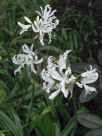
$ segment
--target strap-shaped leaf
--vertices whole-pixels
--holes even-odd
[[[102,127],[102,120],[97,116],[92,114],[86,113],[79,113],[78,116],[78,120],[80,124],[88,128],[95,128]]]
[[[8,116],[8,114],[7,116],[4,112],[0,111],[0,120],[2,120],[6,126],[10,129],[15,136],[23,136],[20,130],[19,129],[14,123]]]
[[[88,94],[86,96],[86,94],[85,90],[83,90],[80,95],[79,99],[80,103],[88,102],[89,101],[97,95],[97,93],[93,92],[94,93]]]
[[[85,136],[102,136],[102,126],[101,128],[93,129],[85,134]]]

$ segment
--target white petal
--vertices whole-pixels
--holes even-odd
[[[58,89],[58,90],[52,93],[49,97],[50,100],[52,100],[60,93],[60,89]]]
[[[81,88],[83,87],[83,84],[82,84],[78,82],[76,82],[77,86]]]
[[[32,28],[33,32],[38,32],[40,31],[36,28],[35,27],[32,23]]]
[[[44,37],[44,33],[40,32],[40,36],[39,37],[41,45],[44,45],[43,38]]]
[[[82,79],[81,83],[84,84],[89,84],[95,82],[98,78],[99,74],[98,76],[98,72],[96,72],[96,69],[92,69],[92,68],[91,66],[90,70],[87,71],[81,74],[82,78]]]
[[[52,32],[48,33],[49,39],[49,43],[48,41],[49,45],[51,42],[52,34],[50,33]]]
[[[23,52],[29,55],[35,55],[35,53],[33,51],[33,43],[30,48],[29,46],[28,48],[28,45],[24,44],[22,47]]]
[[[17,22],[20,27],[24,27],[25,25],[18,21],[19,22]]]
[[[70,93],[70,98],[71,98],[73,94],[73,90],[75,82],[71,82],[73,83],[69,84],[68,89]]]
[[[69,94],[68,89],[65,89],[65,85],[64,82],[62,86],[61,84],[61,91],[64,95],[65,98],[67,98],[68,94]]]
[[[66,62],[68,53],[72,51],[71,50],[67,50],[66,53],[65,51],[63,55],[60,55],[60,57],[57,63],[58,63],[59,66],[61,70],[64,69],[66,69]]]
[[[26,30],[30,28],[31,26],[32,25],[27,25],[23,24],[20,22],[18,22],[18,25],[22,28]]]
[[[66,83],[69,84],[72,82],[75,82],[75,78],[76,79],[74,75],[72,75],[67,81],[66,79]]]
[[[18,71],[21,75],[21,70],[22,66],[19,66],[14,72],[15,76]]]
[[[85,91],[86,91],[86,95],[92,93],[92,92],[96,92],[96,88],[88,86],[89,85],[84,85]]]
[[[35,11],[35,12],[41,16],[41,13],[39,11]]]
[[[65,72],[66,77],[67,76],[72,74],[72,71],[70,67],[68,67],[68,68]]]
[[[34,60],[33,63],[35,64],[39,64],[43,62],[43,58],[42,58],[38,60]]]
[[[25,31],[23,28],[20,32],[20,35],[22,35]]]
[[[24,19],[29,23],[32,24],[31,20],[27,17],[25,15]]]
[[[12,56],[12,62],[17,65],[22,64],[17,60],[16,56],[17,58],[16,54],[13,58]]]
[[[23,29],[20,31],[20,36],[22,34],[26,31],[28,31],[28,29],[32,26],[30,25],[25,25],[19,22],[18,21],[18,25]]]
[[[57,72],[56,67],[50,67],[52,68],[48,68],[48,71],[51,77],[56,80],[61,81],[63,80],[63,77]]]
[[[48,72],[47,71],[46,72],[44,68],[41,73],[41,76],[44,81],[49,83],[50,82],[51,83],[55,81],[50,77]]]

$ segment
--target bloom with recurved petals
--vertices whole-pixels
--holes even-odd
[[[96,68],[93,69],[91,65],[90,64],[90,69],[85,72],[81,74],[81,83],[77,82],[75,83],[81,88],[85,87],[84,88],[86,92],[86,95],[91,93],[92,92],[96,92],[96,88],[92,87],[91,87],[87,84],[93,83],[98,79],[98,75],[99,77],[97,70],[96,72]]]
[[[25,65],[29,66],[34,73],[36,74],[37,72],[34,67],[35,64],[39,64],[42,63],[43,59],[41,58],[42,59],[38,59],[38,57],[33,51],[33,45],[29,48],[25,43],[22,47],[23,54],[22,52],[22,54],[18,54],[13,57],[12,59],[13,63],[17,65],[18,67],[14,72],[15,75],[17,72],[21,73],[21,69],[24,68]]]
[[[27,32],[29,28],[33,28],[32,29],[34,33],[38,33],[39,39],[41,44],[44,45],[43,38],[44,40],[44,35],[47,34],[48,34],[49,40],[49,44],[51,41],[52,35],[52,31],[56,28],[59,23],[59,21],[54,14],[56,11],[57,10],[53,10],[53,12],[50,6],[50,5],[46,5],[44,9],[41,7],[40,6],[41,11],[37,11],[35,12],[39,15],[36,17],[36,21],[35,19],[33,23],[28,17],[24,17],[25,20],[28,24],[27,25],[23,24],[20,22],[18,22],[18,24],[22,29],[20,33],[21,34],[23,34],[26,30]]]
[[[72,72],[70,66],[68,66],[68,69],[66,65],[67,56],[70,51],[66,51],[63,55],[60,55],[60,57],[58,61],[56,63],[54,57],[50,56],[48,59],[48,63],[47,70],[43,69],[45,70],[42,70],[41,76],[44,81],[45,81],[43,85],[44,89],[46,89],[47,92],[50,93],[49,99],[53,100],[61,91],[66,99],[68,96],[68,95],[72,96],[73,89],[75,82],[76,79],[74,75],[72,75]]]

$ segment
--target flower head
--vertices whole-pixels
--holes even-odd
[[[35,12],[39,15],[36,17],[36,21],[35,19],[33,23],[28,17],[24,17],[25,21],[29,24],[26,25],[19,22],[18,23],[18,24],[22,29],[20,33],[21,34],[23,34],[26,30],[27,32],[29,28],[32,28],[33,32],[38,33],[39,33],[39,39],[41,44],[44,45],[43,38],[44,40],[44,35],[47,34],[48,34],[49,39],[49,43],[51,42],[52,34],[53,29],[55,29],[59,23],[59,21],[54,14],[56,11],[57,10],[53,10],[53,12],[50,6],[51,5],[46,5],[44,9],[41,7],[40,6],[41,11],[37,11]]]
[[[81,83],[78,82],[76,83],[81,89],[83,86],[86,92],[86,94],[89,94],[94,91],[95,92],[96,92],[96,88],[88,86],[87,84],[93,83],[98,79],[98,75],[99,77],[97,70],[96,72],[96,68],[93,69],[91,65],[90,64],[90,69],[85,72],[81,74]]]
[[[18,54],[13,57],[12,60],[14,64],[18,65],[18,67],[14,72],[15,75],[18,71],[19,72],[21,73],[21,69],[24,68],[25,65],[30,66],[31,70],[36,74],[37,73],[34,67],[34,64],[38,64],[42,63],[43,59],[42,58],[39,60],[37,55],[33,52],[33,45],[31,45],[30,49],[25,43],[22,47],[23,54],[22,52],[22,54]]]
[[[48,59],[48,63],[47,70],[43,69],[41,75],[42,79],[46,82],[43,83],[44,90],[45,88],[47,92],[50,93],[51,93],[51,96],[50,94],[49,99],[53,100],[61,91],[66,99],[70,93],[71,97],[72,95],[73,89],[75,82],[76,79],[74,75],[72,75],[72,72],[70,67],[68,66],[67,68],[66,64],[67,56],[70,51],[66,51],[63,55],[60,55],[60,57],[58,61],[56,63],[54,57],[50,56]]]

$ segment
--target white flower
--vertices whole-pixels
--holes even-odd
[[[88,94],[89,94],[94,91],[95,93],[96,91],[97,90],[93,87],[88,86],[87,84],[93,83],[97,80],[99,75],[98,76],[98,72],[96,72],[96,68],[92,69],[92,67],[90,64],[90,69],[85,72],[81,74],[81,83],[77,82],[76,83],[80,88],[84,87],[87,95]]]
[[[45,81],[43,85],[44,89],[47,89],[45,90],[49,93],[51,93],[51,96],[50,94],[49,99],[53,100],[61,91],[66,99],[70,93],[70,96],[72,96],[73,89],[75,82],[76,78],[75,78],[73,74],[72,76],[72,72],[70,67],[67,68],[66,63],[67,56],[70,51],[66,51],[63,55],[60,55],[59,61],[57,61],[57,63],[53,62],[56,61],[53,59],[55,58],[51,56],[48,58],[48,62],[47,71],[45,70],[46,69],[42,70],[41,76],[44,81]],[[54,92],[51,91],[55,90],[54,91]]]
[[[37,64],[42,63],[43,59],[42,58],[39,60],[38,61],[38,57],[33,51],[33,45],[29,48],[25,43],[22,47],[22,49],[24,53],[22,54],[15,55],[12,59],[13,63],[17,65],[18,65],[18,67],[14,72],[15,75],[18,71],[19,72],[21,73],[21,69],[24,68],[25,65],[30,66],[31,70],[36,74],[37,73],[34,67],[34,64]]]
[[[34,24],[28,17],[24,17],[24,18],[28,24],[27,25],[21,24],[23,23],[18,22],[18,24],[22,29],[20,33],[21,34],[23,34],[26,30],[27,32],[29,28],[32,27],[33,32],[38,33],[39,33],[39,39],[42,45],[44,45],[43,38],[44,40],[44,35],[47,34],[48,34],[49,39],[49,43],[51,42],[52,34],[53,29],[55,29],[59,23],[59,22],[58,18],[57,20],[54,14],[56,11],[57,10],[53,10],[53,12],[50,6],[51,5],[46,5],[44,9],[41,7],[40,6],[41,12],[37,11],[36,12],[38,13],[38,17],[37,15],[36,20],[34,20]]]
[[[18,25],[22,28],[20,32],[20,35],[27,31],[28,31],[28,30],[32,25],[32,23],[29,18],[25,16],[24,18],[26,22],[27,20],[27,23],[30,23],[26,25],[21,23],[21,22],[18,21]]]

